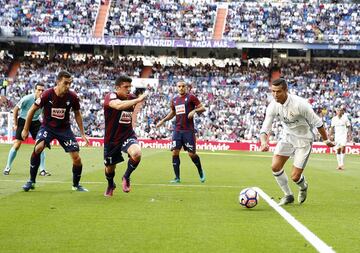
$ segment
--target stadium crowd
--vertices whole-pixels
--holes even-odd
[[[83,1],[69,0],[23,1],[13,0],[0,0],[0,34],[14,36],[52,35],[56,35],[79,36],[92,34],[92,30],[98,12],[100,1],[96,0],[81,0]]]
[[[242,41],[253,42],[285,41],[290,42],[301,42],[312,43],[317,41],[321,41],[337,43],[342,42],[358,43],[360,39],[360,5],[353,3],[324,4],[315,2],[311,3],[294,3],[289,1],[280,3],[254,2],[234,2],[229,5],[226,28],[224,35],[229,38]]]
[[[235,1],[227,3],[228,13],[224,33],[224,38],[238,41],[255,42],[267,42],[276,41],[313,43],[314,42],[348,43],[358,43],[360,39],[360,5],[346,1],[345,3],[330,4],[317,1],[297,2],[289,1],[281,2],[253,1]],[[195,40],[207,40],[212,38],[218,5],[212,1],[176,0],[157,1],[153,0],[135,0],[129,1],[113,0],[110,7],[104,33],[108,36],[158,38],[169,38]],[[42,1],[30,1],[0,0],[0,34],[14,36],[51,35],[86,36],[91,36],[101,2],[97,0],[69,1],[56,1],[52,0]]]
[[[152,38],[171,38],[195,40],[204,40],[211,39],[217,8],[215,4],[209,4],[204,1],[185,1],[169,0],[165,1],[145,0],[124,1],[120,0],[116,0],[112,2],[106,27],[105,35],[114,36],[130,36]]]
[[[170,99],[176,93],[175,82],[181,79],[191,84],[191,92],[197,95],[207,109],[205,113],[195,119],[199,138],[207,140],[237,141],[244,140],[257,140],[263,119],[266,107],[271,96],[268,89],[268,68],[260,64],[241,65],[235,61],[220,67],[209,63],[192,66],[180,64],[166,66],[163,62],[154,60],[153,77],[159,78],[159,84],[149,88],[151,94],[137,115],[137,126],[136,130],[139,136],[145,138],[170,138],[172,126],[171,122],[156,130],[155,123],[169,112]],[[135,77],[140,75],[144,59],[134,57],[114,59],[109,59],[90,57],[69,56],[66,60],[59,57],[51,59],[26,58],[22,63],[18,76],[8,88],[7,98],[11,98],[11,105],[1,110],[9,110],[24,95],[31,92],[33,85],[38,81],[44,82],[48,87],[52,86],[56,73],[61,69],[70,69],[74,76],[73,89],[79,94],[82,105],[85,128],[88,135],[96,137],[103,137],[104,117],[102,107],[104,95],[111,90],[115,76],[124,73]],[[309,63],[302,61],[288,61],[282,63],[282,74],[289,83],[289,89],[291,93],[307,98],[315,110],[323,119],[328,129],[336,106],[344,106],[353,126],[353,133],[354,141],[359,142],[360,130],[360,83],[359,62],[332,62],[316,61]],[[279,122],[274,122],[273,139],[278,135],[281,129]]]

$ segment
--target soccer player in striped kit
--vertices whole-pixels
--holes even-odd
[[[175,177],[170,183],[180,183],[180,161],[179,154],[182,147],[188,152],[188,154],[197,168],[201,183],[205,182],[205,174],[202,168],[200,157],[196,153],[196,144],[195,131],[193,119],[195,113],[200,114],[205,111],[205,109],[196,96],[187,92],[187,84],[183,81],[179,81],[177,84],[178,95],[173,98],[171,102],[171,110],[168,115],[157,123],[156,127],[160,127],[167,121],[176,116],[175,127],[172,139],[172,154],[173,166]]]
[[[143,93],[138,97],[130,93],[132,85],[131,86],[132,79],[127,76],[119,76],[115,82],[115,91],[109,93],[105,96],[104,103],[105,128],[104,147],[104,153],[105,175],[108,182],[108,186],[103,196],[111,197],[116,187],[114,181],[116,164],[124,161],[122,154],[122,152],[127,153],[129,158],[128,161],[127,168],[122,178],[122,190],[127,193],[131,191],[130,178],[132,172],[136,169],[140,162],[141,158],[141,149],[132,126],[132,115],[135,105],[145,100],[147,93]]]
[[[85,134],[83,126],[83,122],[80,110],[80,104],[79,99],[75,92],[71,91],[70,87],[72,83],[72,77],[70,73],[66,71],[60,71],[57,76],[56,81],[56,86],[45,91],[42,94],[34,103],[28,112],[24,128],[21,135],[24,140],[28,137],[30,124],[36,111],[43,107],[43,120],[42,125],[36,137],[36,141],[30,162],[30,180],[22,187],[25,192],[35,189],[35,184],[36,176],[40,163],[40,155],[46,147],[50,148],[50,144],[52,140],[57,139],[65,152],[70,154],[73,164],[72,168],[73,176],[73,181],[72,190],[83,192],[87,192],[88,190],[79,184],[82,172],[82,162],[79,153],[79,145],[71,129],[70,120],[70,111],[74,112],[75,119],[80,131],[82,138],[88,146],[89,142]]]

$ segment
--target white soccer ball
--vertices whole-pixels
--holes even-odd
[[[252,208],[256,206],[258,204],[259,200],[259,195],[254,189],[250,188],[244,188],[240,193],[239,198],[239,202],[241,206],[248,208]]]

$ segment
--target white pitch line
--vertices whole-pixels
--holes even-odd
[[[281,207],[273,200],[261,189],[257,187],[253,187],[266,202],[276,211],[293,227],[319,252],[322,253],[335,253],[335,251],[329,246],[319,238],[307,228],[294,218],[294,217]]]
[[[198,188],[196,187],[203,188],[239,188],[239,186],[216,185],[196,184],[192,185],[184,184],[170,184],[172,183],[166,184],[148,184],[136,183],[132,183],[132,185],[137,186],[145,186],[166,187],[182,187],[184,188],[189,187]],[[53,183],[66,184],[72,184],[72,181],[49,180],[48,180],[38,180],[35,182],[40,183],[49,184]],[[81,181],[82,184],[107,184],[107,182],[105,181],[99,182],[101,181]],[[27,180],[14,180],[8,179],[10,180],[0,180],[0,182],[12,182],[23,183]]]

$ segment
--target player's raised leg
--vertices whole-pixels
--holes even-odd
[[[130,177],[131,175],[135,170],[139,164],[141,160],[141,154],[142,156],[140,145],[137,143],[132,143],[127,150],[129,157],[126,171],[125,172],[122,179],[122,183],[123,191],[126,192],[130,192],[131,188],[130,181]]]

